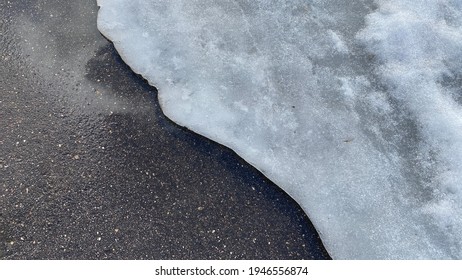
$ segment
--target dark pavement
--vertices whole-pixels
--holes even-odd
[[[111,45],[96,29],[97,6],[94,0],[74,1],[39,0],[35,1],[0,1],[0,53],[1,57],[0,80],[0,258],[9,259],[319,259],[328,257],[314,229],[300,207],[280,189],[228,149],[176,125],[163,115],[157,102],[156,91],[124,64]]]

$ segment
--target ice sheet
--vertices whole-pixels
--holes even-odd
[[[159,100],[166,115],[174,121],[233,149],[246,160],[255,166],[298,201],[313,222],[331,256],[338,259],[419,259],[462,258],[462,153],[461,68],[462,60],[461,1],[425,0],[414,1],[398,0],[383,1],[355,0],[308,1],[246,0],[97,0],[99,6],[98,29],[113,42],[125,61],[159,90]]]

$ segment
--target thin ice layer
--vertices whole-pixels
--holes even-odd
[[[389,95],[406,108],[419,126],[419,136],[424,140],[419,144],[420,164],[424,165],[433,164],[422,168],[432,173],[428,180],[418,187],[427,192],[428,197],[421,206],[421,210],[432,218],[437,227],[430,230],[438,241],[446,246],[448,256],[460,259],[462,242],[462,92],[462,0],[441,1],[429,0],[412,1],[408,0],[380,1],[380,9],[366,18],[368,25],[358,36],[366,45],[369,51],[377,56],[380,63],[376,68],[376,73],[387,86]]]
[[[97,0],[101,7],[97,27],[113,42],[125,61],[159,90],[159,99],[165,114],[176,122],[230,147],[268,176],[299,202],[316,226],[329,253],[337,259],[402,258],[462,258],[461,243],[460,155],[459,144],[462,138],[457,129],[462,113],[456,99],[460,91],[460,47],[460,8],[457,1],[422,1],[422,8],[429,2],[440,4],[452,12],[447,15],[424,9],[418,15],[430,23],[448,21],[453,37],[442,35],[447,41],[434,47],[427,37],[430,33],[419,30],[419,25],[408,24],[408,17],[393,23],[402,14],[414,13],[413,7],[405,1],[382,1],[376,11],[372,1],[333,1],[203,0]],[[413,61],[405,61],[397,66],[392,63],[402,55],[396,48],[404,48],[403,52],[415,53],[415,45],[396,42],[408,42],[408,38],[413,38],[418,47],[422,42],[418,38],[427,41]],[[415,64],[430,54],[441,54],[434,59],[436,70],[425,77],[425,72],[411,71],[417,66],[421,69],[427,63]],[[441,137],[436,131],[443,126],[448,135]],[[427,84],[418,83],[413,77],[421,77]],[[439,26],[432,31],[439,35]]]

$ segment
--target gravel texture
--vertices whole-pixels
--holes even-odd
[[[0,69],[0,258],[7,259],[318,259],[329,258],[308,218],[292,199],[232,151],[176,125],[163,115],[157,102],[156,91],[124,64],[112,46],[96,29],[96,1],[39,0],[35,1],[4,1],[0,3],[0,57],[2,65]]]

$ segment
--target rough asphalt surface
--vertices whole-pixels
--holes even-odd
[[[176,125],[164,117],[157,102],[156,91],[126,66],[106,39],[96,30],[97,1],[38,0],[34,1],[0,1],[0,53],[1,57],[0,80],[0,258],[7,259],[320,259],[328,257],[311,223],[294,201],[252,167],[237,157],[232,151]]]

